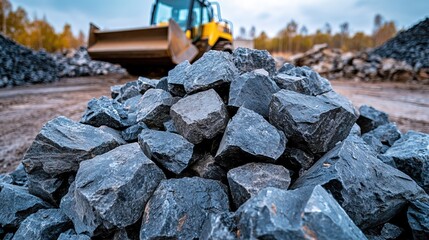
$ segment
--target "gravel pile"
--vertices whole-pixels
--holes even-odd
[[[395,37],[391,39],[384,44],[373,51],[372,54],[380,56],[386,58],[392,58],[406,62],[412,66],[417,70],[419,70],[422,68],[429,69],[429,18],[427,18],[420,22],[409,29],[405,31],[401,32]]]
[[[268,52],[238,48],[232,55],[211,50],[193,64],[184,63],[169,72],[168,76],[160,80],[143,78],[112,88],[112,96],[91,100],[79,123],[59,116],[44,125],[16,171],[0,177],[0,238],[14,239],[287,239],[428,239],[429,235],[429,183],[429,135],[412,131],[402,135],[384,112],[365,106],[357,111],[349,101],[332,90],[330,82],[309,68],[286,64],[278,71],[274,70],[275,62]]]
[[[91,60],[85,48],[81,48],[72,52],[67,55],[57,54],[50,54],[43,51],[34,51],[20,45],[5,37],[0,34],[0,88],[18,86],[27,84],[46,83],[54,82],[63,77],[75,77],[84,76],[105,75],[115,73],[122,74],[126,74],[126,70],[117,65],[104,62],[96,61]]]
[[[343,78],[364,81],[394,81],[405,82],[414,80],[421,83],[429,83],[429,68],[415,68],[406,62],[392,58],[383,58],[377,55],[366,52],[360,52],[356,53],[348,52],[344,53],[338,49],[329,49],[326,43],[319,45],[315,45],[312,49],[305,53],[292,56],[289,60],[292,64],[299,66],[309,66],[320,74],[330,79],[339,79]]]

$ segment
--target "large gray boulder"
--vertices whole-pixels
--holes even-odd
[[[322,77],[316,72],[310,68],[305,66],[303,67],[296,67],[291,64],[285,63],[283,67],[279,69],[279,73],[274,78],[274,79],[278,86],[282,89],[293,91],[304,94],[309,95],[315,96],[320,95],[327,92],[332,91],[332,87],[328,80]]]
[[[185,92],[184,84],[186,77],[186,73],[189,68],[192,65],[186,60],[179,64],[173,69],[168,72],[168,76],[167,78],[168,84],[168,88],[169,92],[175,96],[177,96],[182,97],[186,95],[186,90]]]
[[[394,143],[392,147],[387,150],[382,156],[384,161],[393,162],[397,168],[408,175],[412,178],[429,194],[429,134],[422,133],[413,131],[410,131],[405,134],[399,140]]]
[[[128,114],[121,104],[115,100],[110,99],[104,96],[99,99],[94,98],[88,102],[88,105],[86,110],[80,121],[81,123],[91,125],[95,127],[106,126],[113,128],[118,129],[124,128],[130,125],[128,118]]]
[[[260,115],[248,109],[241,107],[236,114],[228,124],[215,157],[215,160],[222,166],[226,168],[231,168],[255,161],[270,162],[275,162],[284,152],[287,140],[284,134],[273,126]]]
[[[18,229],[13,238],[15,240],[26,240],[30,239],[34,240],[38,240],[57,239],[61,233],[71,228],[73,225],[69,218],[59,209],[41,209],[24,220]]]
[[[148,157],[162,166],[167,169],[167,170],[176,174],[179,174],[187,168],[192,162],[193,158],[193,153],[194,145],[181,136],[173,133],[146,129],[141,132],[138,140],[141,148]]]
[[[222,100],[216,92],[212,89],[206,91],[197,93],[186,97],[180,100],[171,107],[170,113],[177,131],[190,142],[194,144],[198,144],[207,139],[211,139],[223,132],[228,122],[228,112]]]
[[[240,107],[244,107],[248,109],[252,110],[268,119],[269,111],[269,106],[271,101],[272,95],[280,90],[276,83],[267,76],[263,74],[255,72],[250,72],[244,74],[237,78],[232,81],[230,88],[229,95],[229,99],[228,106],[239,108]]]
[[[249,200],[238,209],[236,213],[238,220],[238,227],[240,234],[240,239],[323,239],[367,239],[361,231],[353,222],[346,213],[330,194],[328,194],[321,186],[315,186],[291,191],[287,191],[275,188],[267,188],[263,190],[255,197]]]
[[[5,229],[9,228],[13,229],[18,227],[24,219],[25,219],[30,215],[36,212],[41,209],[52,207],[41,199],[33,195],[31,195],[25,187],[17,186],[4,183],[0,183],[0,229]]]
[[[275,60],[270,54],[267,50],[260,50],[238,47],[240,48],[235,49],[233,53],[233,60],[235,65],[240,72],[240,74],[247,73],[245,72],[250,72],[257,69],[265,69],[269,74],[271,76],[275,75],[276,71],[276,65]]]
[[[285,168],[283,166],[265,163],[251,163],[232,169],[227,173],[227,177],[233,201],[236,208],[240,207],[245,202],[249,199],[255,196],[263,189],[268,187],[272,187],[280,189],[287,190],[291,182],[289,171]]]
[[[77,233],[82,233],[92,236],[96,236],[104,231],[116,228],[122,228],[134,224],[142,215],[146,203],[158,185],[165,177],[162,171],[149,159],[144,155],[137,143],[124,145],[104,154],[87,161],[82,162],[76,176],[75,182],[71,186],[67,195],[62,199],[60,207],[68,217],[72,220]]]
[[[362,134],[366,133],[382,125],[389,124],[389,118],[387,114],[372,107],[370,106],[364,105],[359,108],[360,115],[356,122],[361,128],[361,130]]]
[[[161,89],[149,89],[145,93],[141,99],[138,104],[137,121],[145,123],[148,126],[152,128],[157,128],[161,129],[163,127],[163,123],[170,118],[170,108],[173,104],[177,102],[178,98],[173,98],[171,94]]]
[[[22,162],[28,175],[29,192],[49,201],[54,202],[58,201],[67,190],[69,175],[77,171],[79,167],[79,163],[86,160],[109,151],[120,145],[117,139],[110,134],[100,129],[91,126],[78,123],[64,117],[59,117],[50,121],[44,125],[25,155]]]
[[[419,198],[426,193],[408,176],[396,169],[381,162],[370,148],[359,136],[351,135],[316,162],[310,169],[293,184],[292,189],[310,186],[322,185],[327,191],[331,193],[338,202],[353,220],[361,229],[365,229],[382,224],[388,221],[402,210],[406,206],[409,201]]]
[[[354,124],[357,117],[352,106],[348,101],[344,103],[335,93],[333,98],[322,95],[319,97],[310,96],[286,90],[282,90],[273,95],[270,107],[270,122],[275,126],[283,131],[288,139],[296,146],[302,149],[306,149],[313,153],[321,153],[329,151],[338,142],[346,138]]]
[[[206,53],[198,60],[189,67],[186,72],[186,77],[184,82],[184,86],[186,93],[191,94],[196,92],[203,91],[207,90],[211,88],[221,88],[226,85],[230,85],[228,84],[239,75],[238,70],[233,62],[232,55],[228,53],[220,51],[210,51]]]
[[[225,188],[219,181],[204,179],[195,177],[191,178],[173,179],[162,181],[157,189],[147,204],[144,212],[140,234],[140,240],[151,239],[195,239],[200,236],[204,222],[208,218],[209,214],[221,213],[229,210],[228,196]]]

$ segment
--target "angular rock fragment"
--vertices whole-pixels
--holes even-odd
[[[184,88],[184,82],[186,77],[186,73],[188,69],[191,65],[189,61],[185,60],[174,68],[168,72],[168,79],[167,77],[168,83],[168,87],[169,91],[172,95],[182,97],[186,95],[186,92]]]
[[[381,230],[378,234],[370,233],[372,234],[367,234],[368,240],[391,240],[398,239],[403,232],[403,229],[395,225],[388,223],[387,223],[383,225]]]
[[[394,144],[397,140],[401,138],[401,133],[398,129],[396,125],[397,124],[391,123],[383,125],[382,125],[373,130],[362,135],[362,137],[367,144],[374,148],[374,150],[378,153],[383,153]]]
[[[61,185],[67,189],[68,174],[72,173],[77,171],[80,162],[109,151],[120,145],[115,137],[95,127],[74,122],[64,117],[58,117],[45,124],[24,157],[23,164],[28,175],[29,192],[49,201],[54,202],[62,197],[61,192]]]
[[[165,122],[164,122],[163,126],[164,124],[164,130],[168,132],[174,133],[178,133],[177,129],[174,124],[174,122],[171,118],[171,120],[169,120]]]
[[[121,132],[115,129],[106,126],[102,126],[98,128],[103,131],[108,134],[109,134],[114,137],[115,141],[119,143],[121,145],[123,145],[127,143],[122,137]]]
[[[260,50],[238,47],[240,48],[235,49],[233,53],[233,60],[235,65],[241,74],[252,71],[258,69],[265,69],[269,74],[271,76],[275,75],[276,71],[276,64],[274,59],[267,50]]]
[[[28,178],[27,179],[27,174],[25,171],[24,165],[22,163],[18,165],[14,171],[9,174],[12,178],[13,180],[13,184],[15,185],[22,186],[26,186]]]
[[[388,221],[402,210],[405,205],[410,201],[425,194],[423,190],[408,176],[396,169],[383,163],[375,157],[375,153],[371,151],[369,146],[358,136],[351,135],[316,162],[310,169],[293,184],[292,189],[308,186],[322,185],[326,190],[330,192],[353,220],[361,229],[365,229],[382,224]]]
[[[117,101],[122,103],[127,100],[136,96],[140,95],[140,93],[138,83],[137,81],[134,81],[130,82],[125,83],[127,84],[122,85],[120,89],[119,88],[119,93],[116,99]]]
[[[387,114],[367,105],[364,105],[359,108],[360,115],[356,122],[361,128],[362,135],[382,125],[389,124],[388,116]]]
[[[338,142],[347,137],[357,117],[354,112],[353,107],[349,107],[349,102],[341,103],[340,99],[332,99],[327,96],[323,96],[317,97],[305,95],[291,91],[282,90],[273,95],[270,107],[270,122],[275,126],[283,131],[288,139],[296,146],[303,149],[307,149],[313,153],[321,153],[329,151]]]
[[[429,194],[429,134],[422,133],[413,131],[410,131],[405,134],[399,140],[394,143],[392,147],[387,150],[385,154],[383,154],[383,161],[393,161],[396,167],[397,168],[408,175],[412,178]]]
[[[317,96],[330,91],[333,91],[332,87],[328,80],[320,76],[319,74],[308,67],[296,67],[291,64],[285,63],[278,73],[274,79],[278,86],[282,89],[293,91],[307,95]]]
[[[0,183],[0,229],[17,228],[25,218],[34,213],[40,209],[52,207],[37,196],[31,195],[25,187],[16,186],[4,183]]]
[[[127,112],[123,109],[122,105],[114,100],[108,98],[104,96],[99,99],[95,99],[95,98],[88,102],[87,110],[82,117],[80,121],[81,123],[91,125],[97,127],[103,126],[104,125],[113,128],[118,129],[123,128],[128,126],[129,124],[127,120],[128,116]]]
[[[68,193],[61,201],[61,208],[68,217],[72,220],[77,233],[83,233],[93,237],[105,231],[115,228],[123,228],[133,224],[141,217],[146,203],[158,185],[165,177],[162,171],[150,160],[144,155],[137,143],[121,146],[109,152],[87,161],[81,162],[75,181],[71,186]]]
[[[228,122],[228,113],[226,107],[217,93],[212,89],[206,91],[197,93],[186,97],[180,100],[171,107],[170,113],[177,131],[191,143],[198,144],[207,139],[211,139],[223,132]]]
[[[224,213],[210,214],[206,220],[202,228],[201,234],[199,239],[204,240],[233,240],[238,239],[237,233],[237,229],[235,220],[235,216],[233,213],[225,212]]]
[[[68,217],[59,209],[42,209],[37,212],[31,215],[23,221],[12,239],[19,240],[26,240],[30,239],[34,240],[57,239],[61,233],[68,229],[72,227],[72,223]]]
[[[254,161],[275,162],[282,154],[284,152],[287,140],[283,132],[279,131],[260,115],[248,109],[241,107],[236,114],[228,124],[215,157],[216,162],[226,168],[230,168]]]
[[[178,99],[172,97],[170,93],[160,89],[148,89],[143,96],[138,104],[138,108],[137,121],[140,122],[144,122],[147,126],[157,128],[162,128],[165,121],[169,119],[170,108],[173,104],[177,102]]]
[[[353,135],[361,136],[361,129],[358,124],[355,123],[352,128],[350,132],[350,134],[355,134]]]
[[[116,99],[119,95],[120,93],[120,89],[124,86],[122,85],[113,85],[115,86],[111,86],[110,89],[111,93],[111,97],[112,99]]]
[[[276,83],[267,76],[257,73],[253,72],[249,72],[244,74],[237,78],[232,81],[230,88],[229,95],[229,99],[228,106],[237,107],[235,108],[243,107],[252,110],[261,115],[268,118],[269,112],[269,107],[272,95],[280,90]]]
[[[429,199],[427,196],[425,197],[411,202],[407,212],[408,223],[411,229],[412,233],[414,239],[429,239]]]
[[[228,181],[233,201],[237,208],[249,199],[255,196],[263,189],[268,187],[272,187],[280,189],[287,190],[291,182],[289,171],[285,168],[283,166],[265,163],[250,163],[243,166],[229,170],[227,174]]]
[[[169,92],[168,85],[168,81],[167,77],[164,77],[159,80],[158,81],[157,86],[156,84],[156,89],[159,89]]]
[[[225,179],[227,174],[225,170],[216,163],[214,158],[211,154],[206,154],[200,159],[194,163],[191,167],[191,171],[197,176],[203,178],[216,180],[221,181]]]
[[[138,136],[141,132],[144,129],[148,129],[148,127],[142,122],[140,122],[122,131],[121,134],[123,139],[128,142],[135,142],[138,140]]]
[[[143,94],[150,89],[155,88],[156,88],[157,84],[158,84],[158,80],[154,80],[143,77],[139,77],[137,81],[138,88],[141,94]]]
[[[76,232],[72,229],[69,230],[63,233],[61,233],[57,240],[90,240],[92,239],[88,236],[83,234],[76,234]]]
[[[193,151],[194,145],[181,136],[177,134],[166,132],[146,129],[141,132],[138,138],[139,143],[141,148],[146,155],[150,158],[158,163],[167,169],[167,170],[176,174],[179,174],[189,166],[192,162]]]
[[[211,88],[221,88],[225,85],[227,85],[234,79],[238,76],[238,71],[233,62],[232,55],[228,53],[219,51],[210,51],[206,53],[198,60],[189,67],[186,72],[186,77],[184,82],[184,86],[186,93],[191,94],[196,92],[203,91],[207,90]]]
[[[249,200],[238,209],[236,213],[238,220],[238,227],[241,239],[329,239],[367,239],[361,231],[353,222],[337,202],[321,186],[316,186],[313,188],[309,187],[291,191],[287,191],[275,188],[267,188],[263,190],[255,197]]]
[[[204,222],[208,218],[209,214],[214,214],[229,211],[229,207],[228,196],[224,186],[218,181],[211,180],[194,177],[194,178],[173,179],[162,181],[153,195],[147,204],[144,212],[140,234],[140,240],[149,239],[195,239],[200,236]]]
[[[291,176],[296,179],[296,178],[300,176],[314,164],[315,158],[312,154],[306,152],[300,149],[287,146],[285,151],[282,156],[279,160],[279,163],[284,166],[288,169],[291,170]]]

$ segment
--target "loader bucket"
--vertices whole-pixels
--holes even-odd
[[[95,26],[91,24],[88,46],[88,52],[92,59],[104,61],[119,64],[126,68],[135,72],[137,68],[143,69],[152,66],[170,66],[178,64],[185,60],[192,61],[198,54],[198,50],[186,36],[176,22],[170,20],[168,26],[155,27],[114,31],[101,31]]]

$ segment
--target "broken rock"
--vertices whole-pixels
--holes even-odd
[[[397,124],[391,123],[383,125],[382,125],[371,131],[361,136],[368,145],[372,146],[377,153],[383,153],[394,144],[397,140],[401,138],[401,133],[398,129],[396,125]]]
[[[423,190],[408,176],[396,169],[390,166],[385,164],[378,159],[368,145],[359,136],[351,135],[316,162],[307,172],[296,181],[292,187],[294,189],[307,186],[311,186],[322,185],[339,203],[353,220],[362,230],[385,223],[401,211],[406,205],[410,201],[425,194]]]
[[[170,112],[176,128],[179,133],[192,143],[197,144],[201,143],[204,139],[211,139],[223,132],[228,122],[228,113],[226,107],[217,93],[212,89],[198,93],[185,97],[172,106]]]
[[[173,69],[168,72],[168,79],[167,77],[168,83],[168,88],[169,92],[175,96],[177,96],[182,97],[186,95],[186,92],[184,88],[184,84],[186,76],[187,71],[191,65],[188,60],[186,60],[179,64]]]
[[[392,147],[387,150],[385,154],[383,154],[383,161],[387,159],[394,162],[396,167],[400,170],[408,175],[416,181],[425,191],[429,193],[429,134],[422,133],[413,131],[408,131],[404,136],[394,143]]]
[[[231,191],[233,202],[237,208],[249,199],[255,196],[263,189],[268,187],[272,187],[280,189],[287,190],[290,184],[291,180],[288,170],[282,166],[265,163],[250,163],[243,166],[230,170],[227,175],[228,181]]]
[[[240,48],[235,49],[233,53],[234,64],[240,72],[240,74],[247,73],[245,72],[250,72],[257,69],[265,69],[269,74],[271,76],[275,75],[276,71],[276,64],[274,59],[267,50],[260,50],[238,47]]]
[[[275,126],[283,131],[288,139],[296,146],[303,149],[307,149],[313,153],[321,153],[329,151],[338,142],[347,137],[356,119],[356,116],[352,107],[349,107],[349,102],[342,104],[338,103],[339,99],[330,100],[330,98],[322,95],[319,97],[305,95],[291,91],[282,90],[273,95],[270,107],[270,122]]]
[[[228,84],[239,75],[238,70],[233,62],[232,55],[228,53],[220,51],[209,51],[187,69],[184,84],[185,91],[189,94],[210,89],[211,88],[221,88],[226,85],[230,85]]]
[[[170,108],[173,104],[177,102],[178,98],[173,98],[170,93],[160,89],[148,89],[143,96],[139,102],[138,105],[137,121],[145,123],[147,126],[160,129],[163,127],[163,123],[170,118]]]
[[[250,72],[244,74],[237,78],[232,81],[229,93],[229,99],[228,106],[237,107],[235,108],[243,107],[252,110],[261,115],[268,118],[269,112],[269,105],[273,94],[279,91],[280,89],[273,80],[269,77],[265,75],[254,72]]]
[[[149,159],[144,155],[137,143],[121,146],[109,152],[87,161],[81,163],[75,181],[70,188],[68,194],[61,200],[61,208],[68,217],[73,221],[75,229],[77,233],[84,233],[90,236],[95,236],[99,234],[103,231],[115,228],[123,228],[133,224],[141,217],[146,203],[162,179],[165,179],[163,172]]]
[[[260,115],[248,109],[241,107],[229,123],[224,134],[215,158],[217,163],[226,168],[231,168],[254,161],[275,162],[284,152],[287,140],[283,132],[279,131]]]
[[[238,239],[235,219],[235,214],[228,212],[224,212],[222,213],[214,214],[210,214],[206,220],[203,226],[201,233],[200,240],[234,240]]]
[[[362,135],[382,125],[389,124],[388,116],[387,114],[376,109],[370,106],[364,105],[359,108],[360,115],[357,121],[357,123],[361,128]]]
[[[148,127],[142,122],[140,122],[122,131],[121,134],[123,139],[128,142],[135,142],[138,140],[138,136],[141,132],[144,129],[148,129]]]
[[[193,151],[194,145],[181,136],[177,134],[166,132],[146,129],[141,132],[138,140],[141,148],[148,157],[160,164],[167,169],[167,170],[176,174],[179,174],[189,166],[192,162]]]
[[[205,154],[205,155],[191,166],[191,172],[192,172],[197,176],[203,178],[217,180],[221,181],[225,179],[227,174],[225,170],[216,163],[214,158],[213,156],[209,154]]]
[[[120,129],[128,126],[129,124],[127,120],[128,114],[123,108],[121,104],[115,100],[110,99],[104,96],[99,99],[95,99],[95,98],[88,102],[87,109],[80,121],[81,123],[91,125],[96,127],[105,126],[112,127],[110,128]]]
[[[408,223],[411,228],[412,234],[414,239],[429,239],[429,198],[425,197],[411,202],[407,212]]]
[[[275,188],[267,188],[263,190],[255,197],[251,199],[244,204],[237,210],[238,226],[240,233],[240,238],[245,239],[259,239],[263,238],[270,239],[354,239],[367,239],[361,231],[353,222],[337,202],[320,186],[315,186],[291,191],[287,191]]]
[[[24,220],[18,229],[13,238],[15,240],[26,240],[30,239],[34,240],[57,239],[61,233],[73,226],[69,218],[59,209],[41,209]]]
[[[214,214],[229,211],[229,206],[228,197],[225,187],[218,181],[211,180],[194,177],[194,178],[171,179],[162,181],[146,206],[142,222],[142,227],[140,231],[140,240],[151,239],[195,239],[200,236],[204,222],[208,218],[209,214]]]

